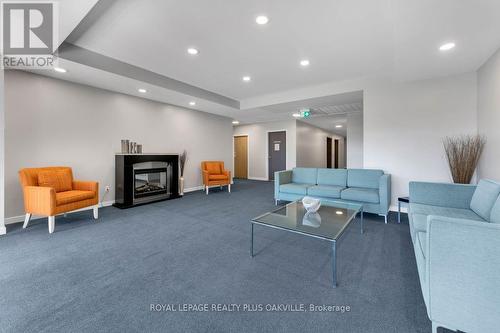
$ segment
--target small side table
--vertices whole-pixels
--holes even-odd
[[[405,203],[407,206],[409,203],[409,197],[399,197],[398,200],[398,223],[401,223],[401,203]]]

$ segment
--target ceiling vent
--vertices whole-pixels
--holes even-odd
[[[326,115],[333,115],[353,113],[362,112],[363,110],[363,102],[358,102],[356,103],[346,104],[340,105],[336,105],[316,107],[311,110],[311,116]]]

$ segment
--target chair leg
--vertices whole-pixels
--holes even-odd
[[[389,223],[388,222],[388,215],[383,216],[385,217],[385,224]]]
[[[50,234],[52,234],[54,232],[55,228],[55,216],[49,216],[48,219],[48,229]]]
[[[438,333],[438,323],[434,322],[432,322],[432,333]]]
[[[209,193],[209,187],[208,186],[204,187],[206,188],[206,195],[210,194]]]
[[[97,221],[98,217],[98,207],[97,205],[93,207],[93,215],[94,219],[96,219]]]
[[[231,184],[228,184],[228,191],[230,194],[231,190]]]
[[[24,224],[23,225],[23,229],[25,229],[27,227],[32,215],[31,213],[26,213],[25,216]]]

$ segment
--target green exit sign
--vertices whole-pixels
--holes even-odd
[[[301,117],[304,118],[308,118],[311,114],[310,109],[302,109],[300,112]]]

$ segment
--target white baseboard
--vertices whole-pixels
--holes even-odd
[[[406,213],[408,212],[408,208],[407,205],[401,205],[401,213]],[[389,209],[389,210],[394,212],[398,212],[398,206],[396,205],[391,205]]]
[[[5,218],[5,225],[7,225],[15,223],[24,222],[25,215],[19,215],[21,216],[16,216]],[[101,203],[98,205],[100,208],[110,206],[114,203],[114,200],[110,201],[105,201]],[[68,213],[78,212],[81,211],[92,210],[94,206],[90,206],[84,208],[69,212]],[[43,218],[47,218],[48,217],[44,216],[33,215],[31,219],[32,220]],[[0,233],[1,235],[1,231],[0,229]],[[62,215],[64,214],[59,214]]]
[[[16,216],[5,218],[5,225],[22,222],[24,222],[25,215],[18,215],[20,216]],[[204,190],[204,186],[203,185],[184,189],[184,193],[186,193],[200,190]],[[101,203],[99,203],[99,207],[105,207],[110,206],[115,203],[114,199],[109,201],[105,201]],[[68,213],[76,212],[81,211],[90,210],[94,207],[90,206],[92,207],[88,207],[73,211]],[[43,218],[48,218],[45,216],[41,216],[33,215],[31,219],[32,220]],[[2,235],[2,230],[0,227],[0,235]]]
[[[248,177],[249,180],[253,180],[264,181],[270,181],[265,177]]]
[[[4,235],[6,234],[6,230],[5,226],[0,226],[0,235]]]
[[[200,186],[198,186],[184,189],[184,193],[194,192],[195,191],[204,190],[204,186],[202,185]]]

